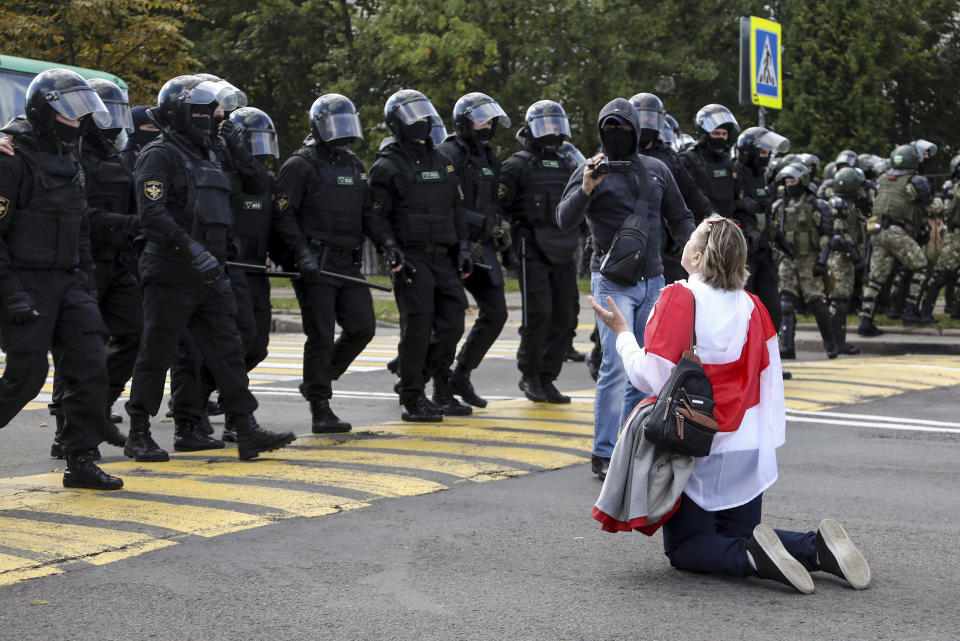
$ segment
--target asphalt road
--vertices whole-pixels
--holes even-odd
[[[121,544],[106,555],[61,559],[42,566],[57,573],[0,585],[0,639],[477,639],[956,639],[960,634],[960,556],[954,551],[960,534],[960,428],[956,413],[960,362],[941,361],[860,357],[858,368],[832,372],[816,353],[790,368],[827,392],[840,389],[858,376],[877,376],[867,397],[835,393],[829,405],[793,400],[785,446],[779,450],[780,478],[764,496],[764,520],[776,528],[813,529],[822,517],[837,517],[856,540],[874,571],[872,587],[859,593],[832,576],[815,575],[816,593],[804,597],[777,583],[711,577],[672,570],[663,554],[661,536],[603,533],[589,514],[601,486],[583,462],[589,454],[590,381],[583,364],[566,364],[559,388],[585,393],[551,423],[551,408],[531,410],[502,399],[518,397],[516,363],[506,358],[486,360],[474,377],[479,392],[499,399],[485,415],[449,426],[414,427],[395,424],[400,409],[387,392],[393,379],[382,369],[348,374],[337,384],[336,410],[355,425],[354,435],[330,442],[304,437],[296,445],[328,452],[357,439],[431,438],[431,430],[449,430],[453,443],[475,447],[485,466],[476,477],[447,469],[406,470],[419,489],[369,501],[359,492],[337,491],[355,502],[320,516],[272,518],[260,527],[239,526],[232,532],[160,537],[164,522],[172,528],[176,511],[166,512],[159,522],[118,526],[128,536],[154,533],[161,545],[127,557]],[[42,474],[61,464],[43,456],[52,431],[42,410],[26,411],[0,434],[0,481]],[[278,391],[259,394],[261,424],[307,434],[307,405],[295,395],[295,381],[275,381],[264,386]],[[0,518],[30,523],[27,534],[56,537],[56,527],[104,525],[101,521],[22,507],[46,491],[36,490],[17,506],[0,490]],[[477,431],[467,432],[472,420],[509,446],[536,449],[516,437],[536,430],[555,460],[509,466],[482,450]],[[128,478],[151,480],[106,445],[104,463],[132,470]],[[230,450],[207,457],[174,457],[175,462],[228,465]],[[194,469],[176,489],[184,497],[205,480]],[[162,445],[170,446],[172,426],[161,422],[156,430]],[[0,556],[29,555],[0,539]],[[201,499],[184,501],[182,510],[218,503]],[[923,381],[936,370],[946,375],[927,386]]]

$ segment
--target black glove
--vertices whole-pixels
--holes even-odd
[[[829,245],[830,249],[834,251],[845,252],[847,251],[848,244],[846,240],[842,235],[838,234],[834,234],[829,241]]]
[[[930,241],[931,235],[931,231],[929,225],[924,225],[918,232],[915,237],[917,243],[922,246],[926,244]]]
[[[392,242],[389,242],[383,246],[384,253],[391,267],[391,269],[404,264],[405,260],[404,254],[396,244]]]
[[[191,267],[202,279],[204,283],[210,283],[219,279],[222,274],[222,268],[218,260],[197,241],[193,241],[186,247],[186,251],[191,260]]]
[[[8,319],[15,324],[23,324],[34,321],[38,317],[38,313],[34,307],[34,302],[31,296],[25,292],[21,292],[3,298],[3,306]]]
[[[304,244],[297,249],[295,257],[298,266],[298,270],[303,281],[308,282],[316,280],[321,276],[320,269],[317,259],[313,251],[308,246]]]
[[[245,144],[244,137],[244,131],[243,127],[230,120],[224,120],[220,125],[219,130],[219,134],[227,145],[231,152],[243,154],[241,153],[248,151]]]
[[[737,201],[738,208],[747,214],[754,215],[763,210],[760,202],[752,198],[742,198]]]
[[[457,263],[457,267],[462,276],[468,276],[473,270],[474,262],[469,244],[465,241],[461,241],[458,254]]]
[[[782,229],[780,230],[775,237],[775,245],[785,254],[791,259],[795,258],[795,249],[793,245],[786,237]]]
[[[831,249],[829,242],[821,248],[821,251],[816,262],[813,267],[812,271],[813,275],[817,277],[825,275],[827,271],[827,267],[826,265]]]

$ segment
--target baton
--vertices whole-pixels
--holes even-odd
[[[300,273],[294,272],[271,271],[266,265],[253,265],[228,261],[227,266],[243,270],[255,274],[273,277],[277,277],[295,279],[301,279]],[[392,292],[392,288],[360,278],[353,277],[322,269],[319,270],[320,275],[329,277],[346,282],[348,282],[387,292]]]
[[[521,317],[521,325],[525,330],[527,327],[527,285],[526,262],[526,237],[522,235],[520,241],[521,277],[521,287],[522,303],[521,308],[522,312]]]

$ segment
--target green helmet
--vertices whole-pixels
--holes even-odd
[[[915,146],[908,144],[896,147],[893,151],[890,157],[890,164],[893,169],[918,169],[920,164],[920,155]]]
[[[793,178],[806,187],[810,184],[810,176],[809,171],[805,165],[798,161],[794,161],[785,165],[776,175],[776,182],[781,183],[787,178]]]
[[[836,193],[840,195],[853,195],[857,194],[862,184],[863,178],[862,174],[855,169],[850,167],[845,167],[837,171],[833,180],[833,187]]]
[[[832,161],[825,166],[823,172],[824,179],[833,179],[837,171],[837,163],[834,161]]]

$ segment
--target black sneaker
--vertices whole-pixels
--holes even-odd
[[[547,403],[556,404],[569,404],[572,399],[568,396],[563,394],[557,389],[552,381],[547,381],[541,380],[541,388],[544,394]]]
[[[824,519],[819,525],[815,539],[815,544],[818,558],[822,570],[828,572],[846,580],[855,589],[865,589],[869,585],[871,578],[871,571],[864,557],[853,543],[844,529],[835,519]]]
[[[752,556],[756,565],[758,577],[783,583],[805,594],[813,593],[814,589],[813,581],[809,573],[800,562],[790,555],[773,529],[766,524],[758,524],[754,529],[751,537],[747,542],[747,550]]]
[[[105,490],[117,490],[123,488],[123,481],[119,478],[107,474],[94,464],[90,449],[85,451],[70,452],[66,457],[67,465],[63,478],[63,486],[70,488],[81,488]]]
[[[607,474],[610,462],[610,458],[606,457],[601,457],[596,455],[592,455],[591,462],[591,468],[593,473],[602,480],[604,480]]]
[[[519,388],[523,391],[526,398],[534,402],[547,402],[547,398],[540,381],[539,377],[533,377],[523,376],[519,383]]]

